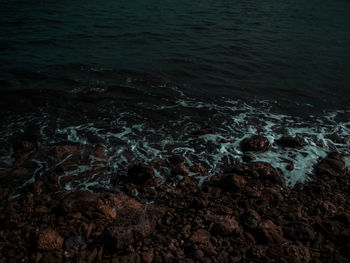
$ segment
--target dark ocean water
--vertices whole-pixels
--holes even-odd
[[[333,150],[349,152],[350,118],[350,0],[275,1],[229,0],[216,1],[206,0],[183,1],[157,0],[55,1],[30,1],[0,0],[0,73],[1,107],[1,163],[4,169],[12,165],[10,140],[19,135],[40,145],[52,144],[63,141],[86,143],[98,141],[107,145],[111,172],[118,170],[121,161],[149,161],[156,157],[164,157],[176,153],[186,156],[189,163],[202,162],[214,174],[223,157],[240,158],[239,142],[250,134],[264,133],[273,145],[276,138],[285,135],[301,135],[308,143],[308,147],[302,151],[286,152],[276,146],[274,150],[264,155],[258,155],[258,159],[272,161],[285,172],[292,182],[303,180],[318,158]],[[209,124],[217,134],[193,138],[193,131]],[[295,163],[295,171],[289,172],[284,169],[286,159]],[[220,143],[222,138],[233,138],[238,141],[234,144]]]

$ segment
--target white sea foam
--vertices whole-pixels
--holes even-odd
[[[54,134],[50,133],[47,127],[51,117],[43,111],[38,115],[26,116],[9,118],[8,124],[1,133],[3,140],[10,137],[14,131],[24,129],[27,123],[34,122],[40,124],[41,143],[57,143],[61,141],[83,144],[89,144],[88,132],[99,138],[105,143],[108,160],[106,167],[107,174],[115,174],[126,169],[131,164],[137,162],[150,162],[156,158],[166,158],[174,154],[179,154],[185,157],[188,165],[201,164],[207,168],[209,177],[220,171],[220,167],[242,159],[243,153],[240,146],[242,140],[255,134],[265,135],[271,144],[270,150],[263,153],[250,153],[256,160],[269,162],[275,167],[281,169],[289,185],[293,185],[297,182],[305,182],[313,171],[315,164],[330,151],[338,151],[344,153],[350,153],[350,122],[343,122],[337,121],[338,114],[350,114],[346,111],[325,113],[323,117],[312,117],[312,121],[270,111],[268,103],[264,102],[256,106],[249,105],[240,101],[228,100],[223,103],[207,103],[189,98],[182,93],[180,99],[176,99],[174,104],[165,106],[153,105],[148,105],[146,110],[152,110],[158,114],[173,109],[182,112],[177,119],[172,119],[167,122],[155,122],[145,115],[131,111],[115,112],[111,110],[110,115],[103,119],[109,123],[109,127],[101,128],[95,127],[94,122],[81,123],[77,125],[65,125],[65,121],[61,119],[57,120]],[[301,137],[307,145],[301,149],[282,148],[275,141],[285,135]],[[106,187],[110,184],[108,176],[100,176],[94,173],[90,178],[84,179],[80,182],[81,187],[87,188],[98,185]],[[204,120],[211,126],[216,133],[197,136],[192,133],[200,127]],[[91,170],[90,166],[77,166],[76,168],[66,172],[62,177],[80,174]],[[7,153],[0,156],[0,162],[11,165],[10,150],[8,146]],[[171,173],[168,169],[156,170],[156,176],[163,179]],[[45,169],[39,165],[32,178],[27,183],[31,183]],[[196,111],[214,112],[207,116],[196,115]],[[91,164],[102,160],[94,156],[90,156]],[[78,182],[71,182],[66,185],[67,189],[73,188]],[[350,166],[350,156],[345,158],[348,169]],[[334,133],[343,140],[332,140]],[[69,156],[56,165],[57,167],[71,157]],[[286,169],[289,164],[293,164],[294,170]],[[224,139],[236,140],[228,142]],[[201,177],[201,182],[207,178]]]

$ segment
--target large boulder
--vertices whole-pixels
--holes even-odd
[[[317,175],[324,176],[324,175],[329,176],[335,177],[340,175],[344,175],[346,171],[346,166],[342,155],[338,153],[329,153],[325,158],[321,160],[317,167],[316,171]]]
[[[155,175],[154,171],[152,167],[143,163],[139,163],[132,166],[128,171],[128,175],[130,180],[137,185],[144,184],[152,179]]]
[[[292,148],[299,149],[303,148],[306,144],[304,140],[302,138],[298,137],[287,136],[283,136],[276,141],[277,143],[278,144],[284,148]]]
[[[246,180],[241,176],[237,174],[233,173],[229,173],[225,174],[220,174],[215,176],[211,178],[210,184],[214,186],[218,187],[225,191],[236,191],[240,190],[245,187],[246,183]]]
[[[254,135],[254,136],[247,138],[244,139],[241,143],[241,145],[242,151],[247,152],[245,151],[263,152],[267,151],[270,145],[269,141],[266,137],[259,135]]]

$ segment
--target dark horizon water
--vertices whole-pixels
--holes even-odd
[[[157,0],[142,1],[108,0],[101,2],[88,0],[56,1],[0,0],[0,132],[0,169],[7,169],[13,166],[13,141],[32,140],[38,147],[58,143],[102,143],[106,145],[109,158],[108,170],[113,174],[126,162],[149,161],[157,157],[165,158],[173,154],[183,154],[189,163],[203,163],[212,176],[227,159],[233,160],[242,157],[239,142],[252,134],[264,134],[272,144],[272,150],[264,154],[256,154],[257,160],[268,161],[281,168],[290,182],[303,181],[311,173],[314,164],[330,150],[350,154],[350,0],[275,1],[231,0],[214,1],[210,0],[183,1]],[[302,150],[284,150],[274,143],[282,135],[301,136],[309,145]],[[209,125],[215,134],[193,137],[195,130]],[[38,178],[46,171],[41,164],[37,171]],[[288,171],[285,167],[290,162],[294,163],[294,171]],[[222,143],[223,139],[236,139],[235,143]]]
[[[334,109],[347,107],[350,90],[350,2],[325,0],[317,1],[271,1],[233,0],[213,1],[209,0],[187,1],[144,1],[103,1],[80,0],[74,1],[0,1],[0,90],[36,88],[67,88],[90,85],[103,86],[116,85],[136,77],[146,78],[146,84],[153,84],[152,79],[174,83],[193,96],[221,96],[264,99],[279,102],[293,108],[305,104],[316,106],[318,110],[330,108]],[[152,89],[151,85],[143,85],[143,90],[159,93],[160,88]]]

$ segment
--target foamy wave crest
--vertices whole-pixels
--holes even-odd
[[[54,119],[43,109],[38,113],[25,116],[10,116],[5,123],[1,133],[2,146],[0,161],[3,167],[12,166],[14,161],[11,156],[13,149],[10,142],[15,131],[21,133],[30,124],[35,123],[36,127],[40,127],[40,135],[37,141],[37,145],[46,145],[67,142],[72,144],[87,145],[96,142],[105,146],[105,152],[108,160],[104,165],[106,175],[126,173],[127,167],[136,162],[144,162],[149,163],[156,158],[166,159],[170,156],[176,154],[184,156],[188,165],[201,164],[208,170],[207,177],[200,177],[201,182],[207,178],[219,172],[222,167],[232,165],[243,160],[244,153],[240,146],[242,140],[256,134],[261,134],[269,140],[271,146],[268,151],[261,153],[248,153],[257,161],[265,161],[282,170],[289,186],[308,180],[316,163],[329,152],[336,151],[343,153],[348,156],[350,152],[350,121],[343,116],[349,116],[350,111],[329,112],[320,117],[308,116],[304,118],[273,112],[270,107],[268,102],[260,102],[250,105],[239,100],[223,100],[219,103],[210,103],[189,98],[181,92],[180,97],[175,99],[173,103],[162,104],[137,103],[144,110],[134,111],[130,109],[122,111],[117,108],[103,111],[108,113],[86,122],[80,119],[69,122],[61,118]],[[275,142],[282,136],[297,136],[305,142],[306,146],[300,149],[282,147]],[[85,179],[79,182],[80,187],[88,188],[98,184],[108,187],[110,183],[108,176],[94,176],[94,178]],[[76,168],[65,172],[64,176],[77,176],[83,171],[88,171],[89,167],[74,167]],[[170,170],[163,168],[157,168],[156,175],[163,179],[170,175]],[[197,130],[208,126],[210,131],[202,135],[198,135]],[[43,173],[45,165],[41,164],[36,173]],[[350,168],[350,157],[345,157],[346,164]],[[67,184],[65,188],[72,188],[71,184]],[[339,118],[340,114],[343,118],[340,122]]]

